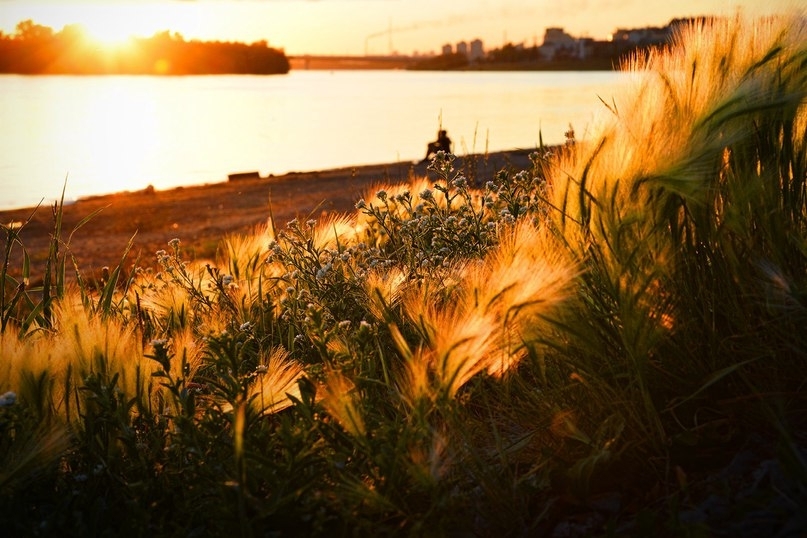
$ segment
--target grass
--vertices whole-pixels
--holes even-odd
[[[24,249],[17,226],[7,226],[0,314],[0,519],[13,534],[46,536],[125,535],[573,535],[782,535],[807,529],[798,508],[807,498],[804,383],[807,377],[807,34],[804,18],[793,16],[754,21],[739,17],[694,23],[683,30],[672,47],[629,62],[634,84],[605,106],[600,125],[558,151],[535,153],[531,170],[499,172],[481,187],[453,167],[453,156],[440,153],[430,166],[438,179],[379,185],[357,202],[355,213],[277,226],[272,220],[249,235],[222,238],[215,262],[189,260],[178,238],[157,254],[157,266],[125,276],[118,266],[91,288],[79,272],[75,289],[63,283],[68,264],[57,203],[45,283],[38,289],[16,280],[7,273],[11,249]]]

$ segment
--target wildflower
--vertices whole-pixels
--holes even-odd
[[[16,402],[17,396],[15,392],[12,391],[8,391],[0,396],[0,407],[8,407],[13,406]]]
[[[381,201],[385,201],[387,197],[387,192],[384,190],[380,190],[376,193],[377,199],[378,197]]]
[[[160,349],[164,348],[167,344],[167,339],[153,339],[151,343],[152,347],[156,349]]]
[[[258,374],[264,374],[268,372],[268,368],[266,364],[261,364],[256,367],[255,373]]]
[[[364,199],[360,199],[356,202],[355,207],[357,209],[365,209],[366,207],[366,203]]]
[[[327,273],[331,270],[332,266],[330,262],[319,269],[316,274],[316,278],[317,280],[321,280],[326,277]]]
[[[240,325],[239,330],[243,332],[245,332],[251,330],[252,326],[252,323],[248,321]]]
[[[467,179],[463,176],[459,176],[452,181],[452,185],[457,188],[463,188],[467,186]]]
[[[350,328],[351,322],[350,320],[342,320],[344,321],[340,321],[338,325],[340,329],[346,330]]]
[[[172,249],[176,249],[179,247],[180,243],[180,239],[178,238],[174,238],[170,240],[168,244]]]
[[[230,275],[223,275],[221,281],[223,286],[228,286],[233,283],[233,277]]]
[[[424,200],[429,200],[433,198],[433,194],[431,190],[427,188],[422,191],[419,195],[420,198]]]

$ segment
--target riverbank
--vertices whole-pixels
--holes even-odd
[[[73,255],[85,279],[99,275],[103,266],[113,267],[121,262],[127,243],[132,239],[132,249],[123,264],[127,268],[136,265],[147,267],[154,266],[155,252],[166,247],[171,238],[180,238],[184,255],[189,259],[212,259],[225,235],[249,232],[272,216],[279,227],[294,218],[318,218],[329,213],[352,211],[356,200],[375,184],[405,181],[411,177],[432,174],[423,163],[398,162],[316,171],[311,171],[178,188],[160,191],[151,189],[84,198],[63,207],[62,236],[65,243],[59,249]],[[0,211],[0,224],[27,222],[19,235],[31,259],[31,279],[34,284],[40,280],[54,227],[53,212],[49,206]],[[454,164],[469,177],[484,182],[502,168],[525,169],[530,166],[529,149],[515,151],[468,155],[457,159]],[[15,246],[9,270],[13,274],[20,274],[22,263],[21,249]],[[92,218],[80,225],[91,214]]]

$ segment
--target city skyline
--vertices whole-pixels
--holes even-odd
[[[58,31],[68,24],[80,24],[97,39],[112,43],[133,36],[148,37],[159,31],[177,32],[187,39],[253,42],[263,40],[291,55],[316,54],[356,55],[369,54],[419,54],[438,53],[444,44],[481,39],[489,49],[512,43],[541,44],[546,27],[562,27],[572,35],[602,40],[618,28],[662,26],[674,18],[708,15],[725,15],[740,12],[755,16],[779,13],[795,7],[793,0],[769,0],[762,5],[756,0],[682,0],[672,5],[664,0],[567,0],[562,2],[515,0],[496,2],[485,0],[446,1],[439,4],[422,0],[265,0],[261,1],[199,0],[195,1],[157,0],[136,3],[128,0],[84,1],[46,1],[0,0],[0,30],[11,34],[19,21],[29,19]]]

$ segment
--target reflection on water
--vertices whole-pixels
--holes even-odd
[[[228,173],[255,170],[264,175],[362,164],[419,160],[428,141],[433,140],[441,121],[453,140],[455,154],[537,146],[541,131],[545,143],[559,143],[570,122],[580,136],[596,112],[603,109],[598,96],[608,101],[624,77],[617,73],[508,72],[504,73],[379,71],[294,71],[285,76],[130,77],[126,76],[86,77],[56,76],[49,77],[0,76],[0,143],[4,149],[0,157],[0,208],[27,206],[57,198],[67,177],[66,199],[121,190],[136,190],[151,185],[159,189],[225,180]]]

